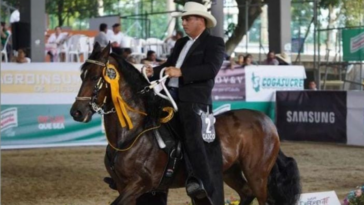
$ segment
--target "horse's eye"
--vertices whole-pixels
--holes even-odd
[[[99,79],[99,77],[98,76],[94,76],[90,78],[92,79],[90,80],[95,81]]]

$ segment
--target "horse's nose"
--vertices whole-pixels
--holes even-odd
[[[70,113],[71,115],[74,119],[74,120],[79,121],[81,121],[83,118],[82,112],[77,109],[71,109]]]

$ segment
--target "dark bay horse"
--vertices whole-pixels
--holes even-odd
[[[96,111],[100,111],[104,116],[104,122],[106,133],[109,143],[105,160],[106,169],[116,184],[120,196],[111,204],[126,205],[136,205],[136,199],[145,193],[151,192],[157,188],[164,173],[164,169],[168,159],[167,155],[159,147],[150,130],[153,126],[161,124],[159,120],[163,115],[162,106],[166,101],[150,92],[140,95],[140,91],[148,84],[140,72],[131,65],[116,55],[109,53],[110,45],[102,50],[96,42],[88,61],[83,64],[81,70],[82,85],[70,112],[74,120],[88,123]],[[249,205],[256,197],[260,205],[270,204],[275,205],[294,205],[298,199],[301,191],[299,174],[296,162],[293,158],[286,157],[280,150],[279,137],[275,125],[267,116],[259,112],[251,110],[236,110],[221,114],[216,117],[215,130],[221,142],[223,157],[224,180],[226,184],[235,190],[239,195],[241,199],[240,205]],[[118,74],[118,92],[123,100],[124,107],[132,125],[124,127],[119,123],[120,117],[124,118],[124,124],[128,124],[126,117],[114,112],[115,107],[112,98],[112,87],[105,77],[105,66],[114,66]],[[171,188],[184,187],[186,174],[183,167],[178,171]],[[110,73],[112,79],[116,73]],[[113,161],[107,160],[110,155]]]

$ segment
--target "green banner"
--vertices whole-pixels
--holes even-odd
[[[342,31],[343,47],[343,57],[344,61],[363,61],[364,59],[364,28],[360,29],[346,29]]]
[[[72,117],[69,114],[71,105],[1,105],[1,144],[2,148],[35,147],[60,146],[83,145],[87,144],[91,145],[106,144],[106,140],[103,131],[100,115],[94,115],[92,121],[86,124],[74,121]]]
[[[66,104],[64,105],[1,105],[1,147],[6,149],[23,148],[43,147],[66,146],[99,145],[106,145],[106,140],[101,117],[98,113],[93,115],[93,119],[88,123],[75,122],[69,113],[71,105]],[[250,109],[262,111],[273,119],[275,106],[274,102],[254,102],[232,101],[221,101],[213,103],[214,112],[220,113],[231,110],[242,109]]]

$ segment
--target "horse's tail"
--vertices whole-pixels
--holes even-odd
[[[300,197],[301,191],[300,177],[298,167],[296,162],[293,158],[285,156],[283,152],[280,150],[275,164],[270,174],[268,186],[269,192],[269,200],[270,204],[279,205],[295,205]]]

